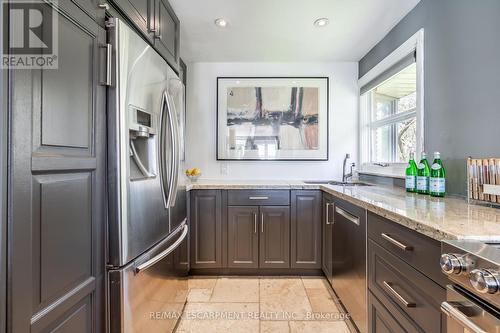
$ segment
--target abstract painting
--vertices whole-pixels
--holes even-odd
[[[301,77],[279,78],[217,78],[217,160],[328,160],[328,78],[307,78]]]

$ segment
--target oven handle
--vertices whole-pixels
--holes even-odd
[[[482,329],[473,322],[463,313],[455,307],[450,303],[445,301],[441,303],[441,311],[448,316],[454,319],[465,328],[475,333],[486,333],[488,332]]]

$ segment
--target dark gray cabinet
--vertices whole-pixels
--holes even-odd
[[[191,248],[191,267],[197,269],[222,268],[224,273],[243,272],[247,269],[261,269],[267,273],[292,271],[306,274],[317,273],[321,268],[322,225],[321,190],[298,190],[236,189],[234,190],[196,190],[190,192]]]
[[[253,206],[229,206],[228,211],[227,235],[228,239],[227,255],[228,257],[228,267],[233,268],[257,268],[259,265],[259,227],[258,223],[259,207]]]
[[[179,70],[179,63],[180,31],[180,22],[167,0],[155,0],[155,16],[154,20],[155,24],[154,31],[154,46],[167,60],[176,70]]]
[[[369,263],[368,270],[370,278],[369,277],[368,285],[372,293],[380,299],[392,302],[399,310],[407,315],[412,321],[426,332],[433,333],[439,333],[441,330],[441,316],[440,305],[445,297],[445,290],[422,274],[369,239]]]
[[[113,2],[118,8],[154,46],[156,50],[160,53],[175,70],[179,72],[180,30],[180,22],[167,0],[113,0]]]
[[[440,249],[439,242],[370,212],[368,216],[368,286],[371,293],[388,309],[391,314],[398,314],[398,323],[408,331],[443,332],[445,325],[444,317],[440,310],[440,305],[446,296],[444,286],[446,282],[439,268]],[[370,332],[378,332],[374,327],[378,322],[370,320]]]
[[[322,216],[321,203],[322,199],[321,195],[321,191],[313,190],[292,190],[291,196],[291,268],[300,268],[321,269],[321,220]]]
[[[153,14],[154,12],[155,0],[113,0],[114,3],[126,16],[144,35],[149,36],[152,32],[154,24],[153,20],[154,18]]]
[[[191,261],[190,263],[192,268],[219,268],[223,267],[222,249],[222,190],[200,190],[190,192],[190,225],[191,229],[190,240],[190,255]]]
[[[9,109],[11,124],[9,183],[9,246],[8,323],[11,332],[104,332],[104,246],[106,191],[106,177],[105,153],[106,142],[105,87],[99,84],[104,66],[102,45],[106,43],[106,32],[91,17],[73,2],[66,1],[57,11],[47,3],[45,9],[58,16],[58,56],[59,68],[55,70],[10,70]]]
[[[333,273],[333,229],[334,207],[334,201],[333,197],[323,192],[322,204],[322,208],[323,212],[321,224],[322,226],[322,269],[325,276],[331,284]]]
[[[289,206],[260,206],[260,218],[261,230],[259,244],[259,267],[264,268],[289,268],[290,266],[289,254],[290,250],[290,229]]]

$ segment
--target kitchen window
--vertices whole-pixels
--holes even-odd
[[[360,88],[360,147],[361,171],[367,171],[384,173],[389,168],[391,173],[401,174],[409,158],[410,152],[420,153],[423,149],[423,31],[420,31],[411,38],[359,80]]]

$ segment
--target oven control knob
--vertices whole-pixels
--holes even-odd
[[[474,289],[481,293],[488,294],[495,294],[500,288],[499,284],[500,284],[499,276],[498,272],[492,270],[480,269],[475,269],[470,272],[470,282]]]
[[[465,263],[462,258],[457,256],[458,255],[450,254],[443,254],[440,259],[440,263],[442,271],[449,275],[454,274],[460,274],[460,273],[465,271],[466,267]]]

